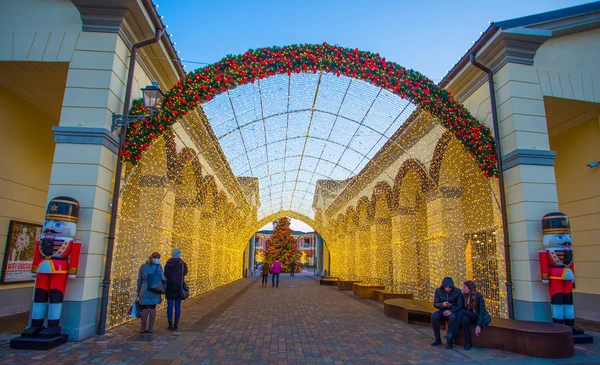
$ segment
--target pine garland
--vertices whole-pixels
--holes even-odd
[[[448,91],[436,85],[429,79],[416,71],[402,67],[373,53],[330,45],[324,43],[265,48],[250,50],[241,55],[227,57],[216,63],[189,73],[177,82],[167,94],[163,109],[157,116],[140,124],[131,135],[122,157],[131,162],[140,161],[142,154],[151,144],[160,135],[179,118],[186,115],[194,108],[210,100],[219,94],[235,87],[279,74],[294,74],[324,71],[338,76],[343,75],[362,80],[385,89],[409,100],[438,118],[443,125],[450,130],[476,160],[486,176],[498,176],[497,159],[493,137],[489,129],[472,117],[466,108],[456,101]]]

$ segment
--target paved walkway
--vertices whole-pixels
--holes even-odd
[[[13,350],[8,348],[9,335],[0,336],[0,364],[22,364],[41,363],[45,365],[58,364],[146,364],[150,365],[185,364],[509,364],[600,364],[600,332],[595,332],[595,345],[576,345],[576,356],[570,359],[554,360],[537,359],[502,351],[475,348],[467,352],[460,347],[450,350],[440,347],[431,348],[432,334],[428,327],[409,325],[383,315],[382,304],[369,300],[360,300],[348,292],[343,292],[332,286],[320,286],[315,277],[302,275],[291,278],[287,275],[281,278],[279,288],[262,288],[257,278],[243,279],[184,302],[179,332],[167,332],[164,312],[159,312],[154,335],[139,336],[139,319],[112,330],[104,337],[97,336],[81,342],[71,342],[47,352]]]

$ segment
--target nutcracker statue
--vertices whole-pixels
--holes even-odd
[[[553,322],[568,325],[573,329],[575,343],[590,343],[593,338],[588,335],[584,335],[582,330],[575,326],[574,319],[573,290],[575,283],[572,243],[569,219],[564,213],[554,212],[545,215],[542,220],[543,238],[544,248],[539,251],[539,259],[542,282],[549,285],[549,289],[552,318]]]
[[[73,198],[60,196],[51,200],[47,209],[41,238],[36,242],[32,267],[32,275],[35,279],[35,286],[30,317],[30,325],[22,334],[20,338],[16,338],[11,341],[11,348],[33,348],[44,349],[52,348],[32,339],[49,339],[61,337],[66,342],[67,335],[61,335],[61,328],[59,324],[67,281],[76,277],[81,246],[81,242],[74,239],[79,212],[79,202]]]

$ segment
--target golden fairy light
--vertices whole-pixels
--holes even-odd
[[[477,162],[457,139],[436,117],[384,90],[358,80],[348,81],[325,72],[312,75],[278,76],[225,92],[179,119],[165,134],[154,140],[136,165],[127,165],[120,203],[109,312],[109,328],[128,321],[127,311],[134,299],[138,268],[154,250],[160,252],[165,263],[174,247],[180,248],[189,268],[188,280],[192,296],[242,278],[249,240],[258,228],[282,216],[297,218],[311,225],[321,236],[330,255],[329,271],[332,276],[383,284],[389,289],[413,294],[416,299],[429,300],[444,276],[452,276],[457,285],[466,280],[474,280],[486,298],[492,315],[506,317],[505,262],[497,179],[485,176]],[[328,91],[337,96],[348,94],[346,100],[340,96],[337,104],[321,99]],[[309,105],[294,104],[294,97]],[[359,117],[351,115],[361,109]]]

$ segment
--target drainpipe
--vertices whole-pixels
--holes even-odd
[[[497,111],[493,73],[490,69],[477,62],[473,53],[470,53],[470,63],[481,70],[487,73],[488,77],[488,83],[490,91],[490,95],[492,114],[492,118],[496,153],[499,172],[499,183],[501,210],[503,227],[504,245],[506,272],[506,282],[507,292],[508,310],[509,318],[514,320],[514,309],[512,283],[511,263],[509,234],[506,203],[505,193],[504,174],[500,142],[499,132]]]
[[[117,161],[113,191],[111,210],[111,216],[109,228],[104,274],[104,278],[102,284],[102,294],[99,319],[98,335],[104,335],[107,318],[107,311],[111,278],[112,259],[113,255],[116,227],[117,216],[122,170],[122,160],[120,156],[120,152],[123,148],[126,140],[127,123],[121,129],[119,140],[119,147],[117,155]],[[164,29],[158,27],[154,37],[132,45],[129,67],[126,89],[123,111],[123,115],[129,115],[130,104],[137,50],[148,45],[158,42],[163,35]]]

